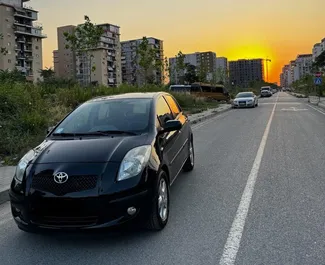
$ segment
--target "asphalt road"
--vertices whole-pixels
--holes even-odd
[[[231,110],[215,118],[194,126],[196,162],[195,170],[189,174],[182,174],[174,183],[171,190],[172,199],[170,220],[167,227],[160,233],[137,231],[123,233],[119,231],[96,234],[61,234],[42,235],[28,234],[18,230],[11,217],[8,203],[0,206],[0,265],[19,264],[63,264],[67,265],[136,264],[182,264],[186,265],[197,264],[237,264],[258,265],[262,264],[297,265],[325,264],[325,112],[310,107],[304,99],[298,99],[283,93],[279,93],[270,98],[260,100],[260,107],[253,109]]]

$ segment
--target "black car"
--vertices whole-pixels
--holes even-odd
[[[194,166],[193,134],[187,117],[173,96],[167,93],[133,93],[92,99],[79,106],[49,131],[43,143],[28,152],[19,162],[10,189],[10,197],[12,214],[19,228],[25,231],[37,231],[41,228],[60,229],[87,229],[108,227],[122,224],[129,221],[140,220],[153,230],[161,230],[167,225],[169,214],[169,192],[170,186],[182,170],[191,171]]]

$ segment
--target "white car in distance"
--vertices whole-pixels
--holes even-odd
[[[258,106],[258,99],[256,95],[252,92],[242,92],[238,93],[232,103],[232,107],[235,108],[246,107],[250,107],[254,108]]]

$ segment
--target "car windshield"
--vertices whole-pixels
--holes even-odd
[[[147,132],[149,128],[150,112],[152,99],[142,98],[138,98],[134,99],[121,99],[99,100],[83,104],[71,113],[55,130],[52,135],[94,134],[95,133],[120,133],[139,134]]]
[[[236,96],[236,98],[242,98],[253,97],[253,93],[247,92],[249,93],[242,92],[244,93],[238,93]]]

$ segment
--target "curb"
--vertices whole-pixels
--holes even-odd
[[[216,116],[220,114],[230,110],[232,109],[231,106],[229,107],[224,109],[220,111],[215,112],[197,119],[196,119],[192,121],[190,119],[190,124],[197,124],[211,118]]]
[[[219,111],[217,111],[215,112],[197,119],[196,119],[192,121],[190,119],[190,124],[197,124],[211,118],[216,116],[220,114],[228,111],[232,109],[231,106]],[[8,189],[1,191],[0,192],[0,205],[8,201],[9,201],[9,187]]]

